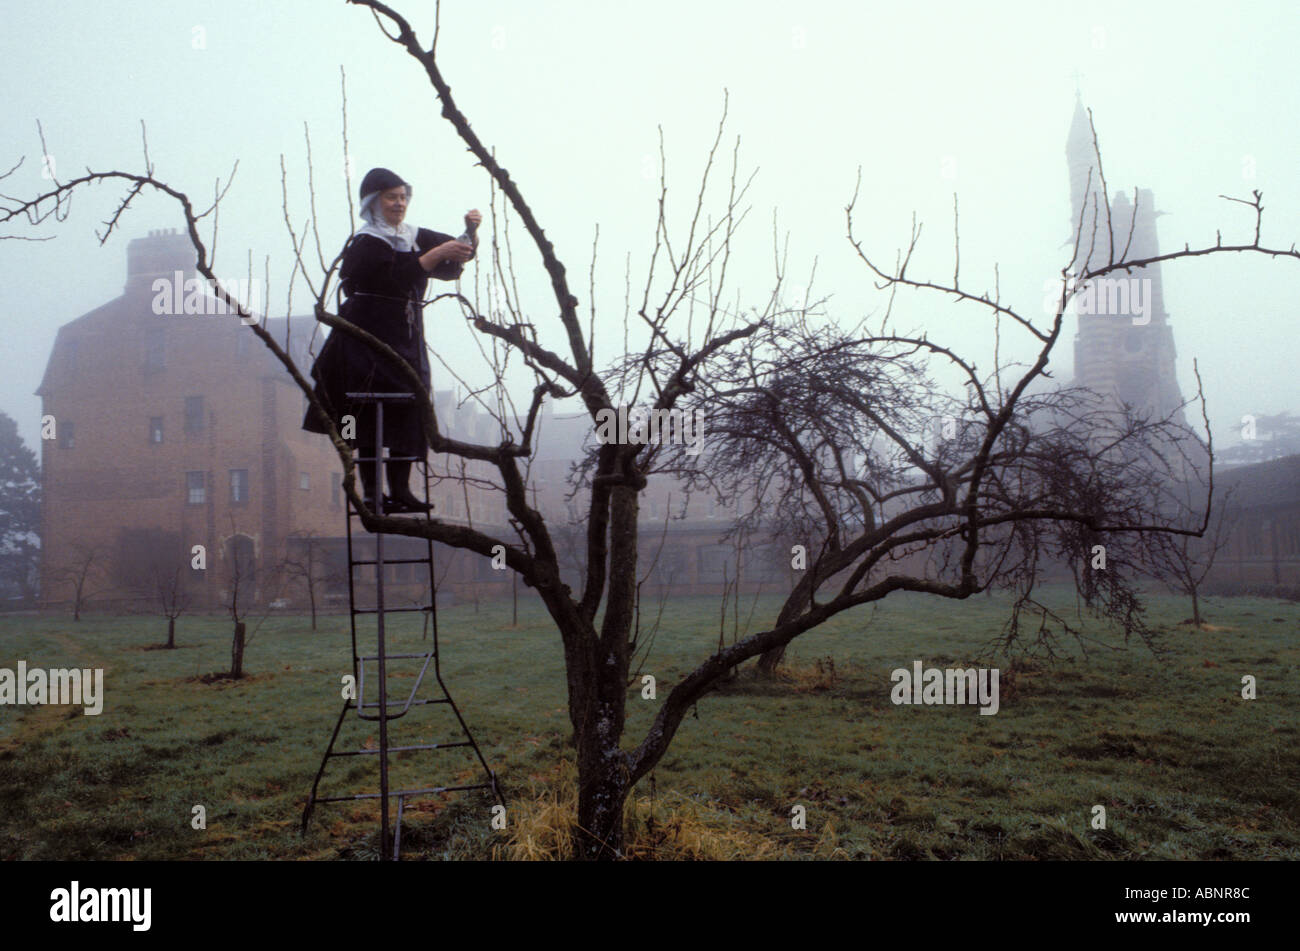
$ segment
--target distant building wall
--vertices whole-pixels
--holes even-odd
[[[1233,524],[1227,543],[1216,559],[1210,578],[1211,586],[1231,591],[1247,588],[1260,589],[1279,587],[1300,590],[1300,454],[1281,459],[1229,469],[1216,474],[1216,495],[1231,488],[1232,494],[1227,512]]]

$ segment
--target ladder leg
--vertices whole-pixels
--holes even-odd
[[[376,554],[376,615],[379,713],[381,832],[380,856],[387,856],[390,841],[389,812],[388,736],[384,595],[384,569],[383,532],[375,532]],[[376,405],[375,489],[377,513],[383,514],[383,495],[384,477],[382,461],[383,451],[383,403],[379,401]]]
[[[350,702],[345,700],[315,778],[308,801],[304,809],[301,824],[301,834],[305,835],[309,821],[313,811],[319,786],[348,709],[350,708]]]
[[[398,796],[398,809],[397,813],[392,854],[392,861],[398,861],[400,857],[401,833],[401,827],[406,796]]]

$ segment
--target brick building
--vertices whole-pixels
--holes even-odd
[[[88,573],[88,588],[110,603],[137,600],[157,579],[141,577],[141,558],[166,551],[168,568],[184,553],[185,582],[202,603],[220,603],[234,571],[242,567],[244,594],[256,600],[269,596],[267,571],[282,555],[286,540],[298,533],[335,534],[340,521],[339,466],[328,444],[298,432],[304,400],[286,372],[238,318],[228,315],[155,313],[170,308],[158,288],[194,278],[193,251],[185,235],[154,231],[129,243],[127,277],[122,295],[60,328],[39,390],[43,416],[42,601],[52,603],[68,600],[77,574]],[[192,568],[194,546],[203,546],[204,569]],[[196,309],[217,310],[215,299],[195,297]],[[294,341],[295,358],[304,360],[306,339]],[[283,320],[270,326],[283,335]]]

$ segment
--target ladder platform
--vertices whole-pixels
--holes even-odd
[[[440,702],[436,699],[417,702],[417,695],[422,685],[431,660],[436,661],[436,655],[433,651],[424,653],[404,656],[424,660],[404,702],[400,702],[400,712],[390,712],[399,704],[391,703],[387,695],[387,677],[386,656],[364,657],[357,657],[355,668],[358,674],[358,700],[353,707],[360,719],[371,721],[378,720],[386,721],[402,718],[412,706]],[[379,700],[366,703],[366,660],[372,659],[378,662],[378,675],[380,679]],[[371,707],[379,707],[378,716],[368,716],[363,710]],[[381,747],[386,745],[386,734],[381,740]]]

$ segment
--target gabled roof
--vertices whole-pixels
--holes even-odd
[[[84,330],[98,323],[111,321],[124,302],[124,295],[120,295],[108,302],[62,325],[59,329],[44,371],[41,382],[34,395],[44,396],[52,381],[52,370],[56,356],[61,350],[61,345],[66,342],[69,330]]]

